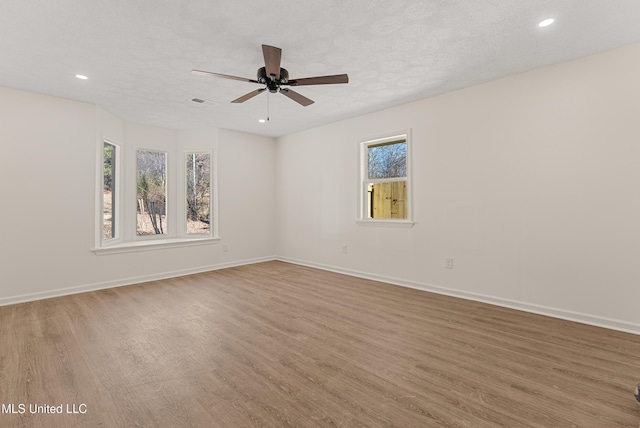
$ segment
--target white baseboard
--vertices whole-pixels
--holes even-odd
[[[343,274],[347,275],[391,284],[435,293],[470,300],[547,316],[604,328],[640,335],[640,324],[581,313],[518,301],[441,287],[429,284],[421,283],[354,270],[327,265],[287,257],[277,256],[276,260]]]
[[[22,303],[50,298],[93,291],[142,283],[152,281],[166,279],[238,266],[276,260],[276,256],[270,256],[216,264],[194,268],[172,271],[108,281],[85,285],[77,286],[26,294],[4,298],[0,298],[0,306]]]

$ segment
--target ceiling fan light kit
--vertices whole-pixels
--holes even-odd
[[[348,75],[344,74],[293,79],[289,79],[289,72],[285,69],[281,67],[281,61],[282,49],[267,45],[262,45],[263,54],[265,66],[258,69],[256,79],[251,79],[199,70],[192,70],[192,73],[198,75],[204,75],[265,85],[264,87],[250,92],[230,102],[235,103],[242,103],[267,90],[272,93],[280,93],[303,106],[307,106],[314,103],[314,101],[288,88],[284,88],[281,86],[298,86],[348,83]]]

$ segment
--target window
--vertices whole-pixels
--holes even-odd
[[[409,134],[405,133],[373,140],[365,141],[360,144],[360,187],[359,220],[363,222],[376,223],[402,223],[411,224],[409,168]]]
[[[209,234],[211,230],[211,186],[210,153],[205,152],[199,153],[195,152],[186,154],[186,175],[185,179],[186,183],[185,205],[186,209],[186,234]]]
[[[116,212],[118,195],[116,193],[116,168],[120,168],[117,161],[117,146],[107,141],[103,141],[103,153],[102,160],[103,166],[102,195],[102,238],[104,241],[116,238]]]
[[[96,211],[95,246],[93,250],[96,254],[108,254],[208,244],[218,241],[216,169],[213,146],[208,141],[198,148],[163,146],[140,148],[117,145],[105,139],[99,139],[96,148],[99,167],[96,171]]]
[[[137,167],[136,171],[137,181],[136,233],[138,236],[145,235],[163,235],[167,234],[167,178],[166,169],[167,161],[167,154],[162,152],[142,150],[138,150],[136,155]]]
[[[367,145],[367,199],[367,218],[394,218],[407,219],[406,182],[406,139],[401,140]]]

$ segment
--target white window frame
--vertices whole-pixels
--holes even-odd
[[[179,219],[181,236],[192,239],[207,238],[213,238],[218,236],[217,205],[217,164],[214,157],[214,151],[210,149],[193,149],[182,151],[180,174],[183,181],[181,199]],[[209,233],[195,234],[191,234],[187,233],[187,218],[186,214],[187,208],[187,186],[186,171],[187,155],[195,153],[198,154],[209,154],[210,180],[210,186],[209,190],[210,194],[209,208],[210,222]]]
[[[96,192],[96,205],[98,212],[96,220],[96,245],[100,247],[107,245],[113,245],[122,242],[122,176],[122,146],[111,139],[107,138],[102,138],[99,143],[97,176],[98,188]],[[115,184],[114,188],[116,204],[115,205],[115,210],[112,206],[112,216],[115,220],[114,237],[105,239],[103,234],[104,220],[104,199],[103,195],[104,183],[104,144],[109,144],[115,148],[115,165],[114,176]]]
[[[121,144],[115,143],[113,139],[104,137],[99,139],[96,160],[98,167],[96,171],[96,220],[95,245],[92,251],[97,255],[124,253],[210,244],[220,242],[218,223],[218,199],[217,178],[218,170],[216,150],[211,148],[185,148],[175,149],[145,146],[130,147],[126,152]],[[137,151],[151,151],[165,153],[167,180],[166,184],[167,228],[165,235],[137,235],[136,213],[137,205]],[[210,213],[211,217],[210,232],[205,234],[186,234],[186,153],[208,153],[210,157],[210,166],[211,200]],[[116,146],[116,179],[117,199],[116,238],[103,240],[103,174],[104,156],[103,152],[104,142]],[[183,153],[181,160],[176,160]],[[174,200],[179,202],[173,204]]]
[[[391,133],[358,142],[358,198],[356,222],[360,225],[369,226],[412,227],[415,223],[413,219],[412,174],[412,151],[411,130],[407,129],[402,131]],[[391,219],[369,218],[368,213],[368,185],[381,182],[393,182],[395,181],[406,181],[406,189],[407,219]],[[383,144],[389,142],[399,141],[400,140],[406,141],[406,177],[399,177],[380,179],[370,179],[368,176],[368,150],[370,146]]]

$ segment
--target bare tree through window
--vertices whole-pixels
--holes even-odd
[[[195,234],[210,233],[210,215],[211,199],[210,190],[211,188],[210,153],[188,153],[186,156],[186,202],[187,234]]]
[[[159,235],[166,234],[166,153],[161,152],[138,150],[137,155],[137,235]]]
[[[401,141],[369,146],[368,149],[368,177],[371,179],[376,179],[398,177],[406,177],[406,141]]]
[[[115,238],[116,234],[116,221],[115,217],[116,201],[116,191],[115,187],[116,173],[116,146],[106,141],[103,144],[103,231],[103,240]]]

